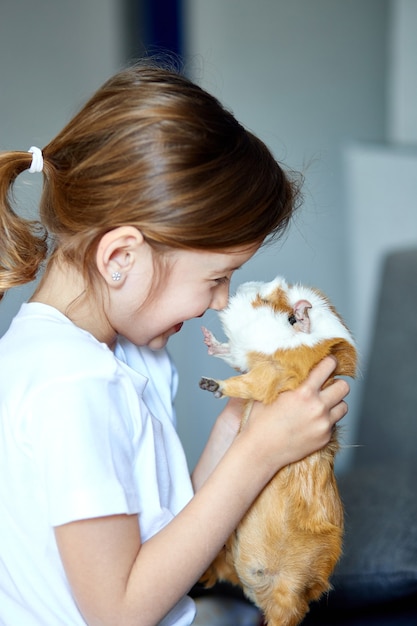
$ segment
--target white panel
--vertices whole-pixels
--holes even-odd
[[[350,273],[351,315],[356,336],[361,349],[365,366],[372,333],[372,322],[381,260],[386,252],[396,248],[417,245],[417,150],[362,145],[349,148],[346,153],[346,180],[348,200]]]

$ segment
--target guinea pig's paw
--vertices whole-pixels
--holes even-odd
[[[223,344],[217,340],[213,334],[206,328],[202,326],[202,330],[204,338],[204,342],[208,349],[208,354],[214,356],[218,356],[224,354],[228,349],[228,344]]]
[[[206,390],[213,393],[216,397],[220,398],[223,395],[220,388],[219,382],[211,378],[203,377],[200,380],[199,385],[201,389]]]

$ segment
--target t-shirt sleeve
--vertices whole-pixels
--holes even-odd
[[[74,377],[56,381],[48,385],[32,399],[30,410],[30,425],[34,471],[39,471],[39,484],[44,496],[49,525],[55,526],[77,520],[119,514],[130,514],[139,512],[138,497],[134,482],[132,467],[134,460],[132,425],[129,420],[132,398],[126,389],[126,381],[116,375],[110,379]]]

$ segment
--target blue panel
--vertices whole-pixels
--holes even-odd
[[[147,28],[146,44],[149,51],[153,51],[157,49],[167,50],[178,55],[182,55],[182,4],[181,0],[146,0]]]

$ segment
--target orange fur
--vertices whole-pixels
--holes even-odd
[[[262,611],[269,626],[295,626],[301,622],[308,610],[310,602],[317,599],[330,588],[329,578],[341,554],[343,529],[343,510],[334,474],[334,459],[338,446],[336,428],[327,447],[280,470],[259,496],[202,579],[209,587],[219,580],[228,581],[241,586],[246,594]],[[313,367],[325,356],[332,354],[339,360],[335,375],[355,376],[356,350],[348,340],[337,338],[322,341],[312,347],[302,345],[294,349],[278,349],[271,355],[253,351],[247,355],[248,372],[222,381],[214,381],[223,395],[248,399],[242,423],[247,419],[253,400],[272,403],[282,391],[296,388],[306,378]],[[285,294],[279,289],[269,302],[256,297],[252,304],[254,308],[267,305],[277,308],[286,307]],[[331,314],[337,314],[331,306]]]

